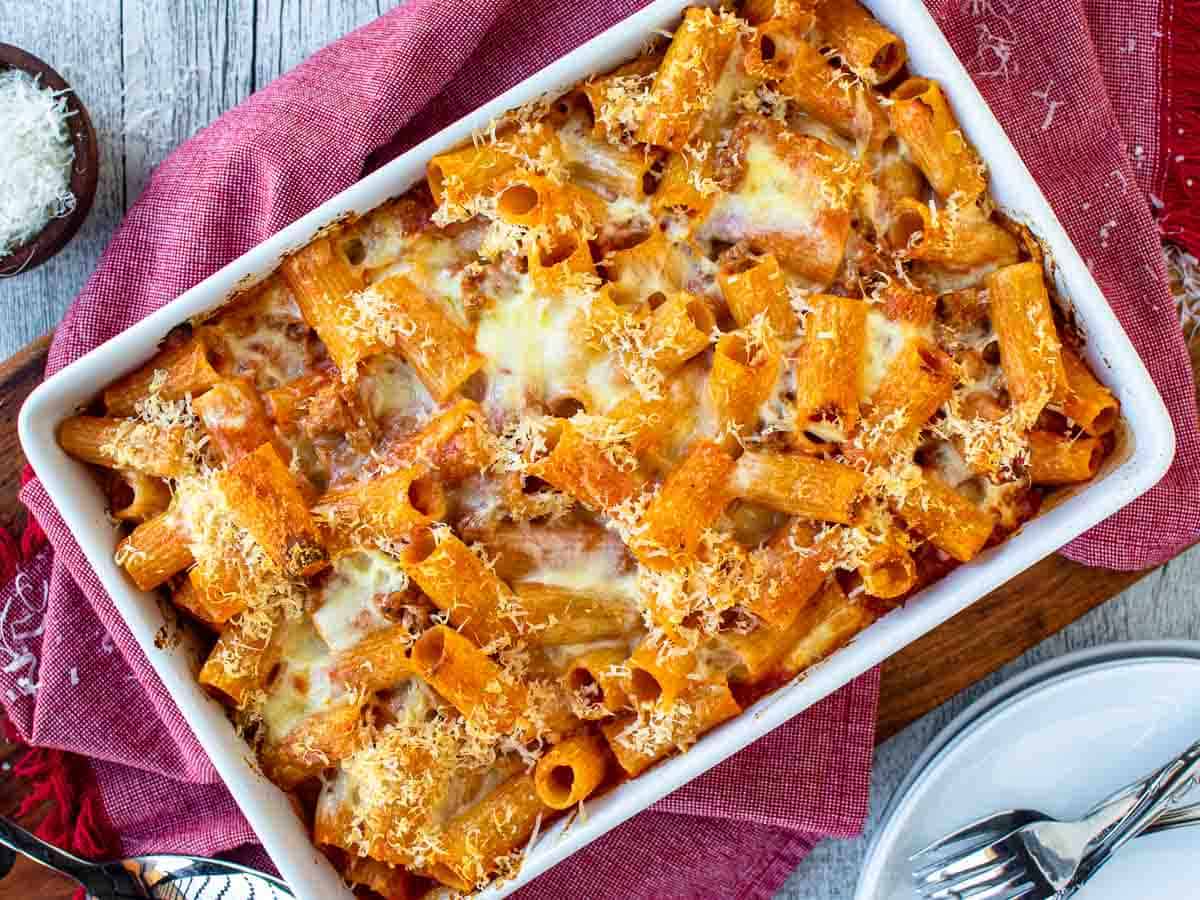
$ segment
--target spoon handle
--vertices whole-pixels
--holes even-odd
[[[0,845],[22,854],[40,864],[70,877],[86,887],[93,880],[96,870],[95,865],[79,858],[44,841],[8,819],[0,817]]]

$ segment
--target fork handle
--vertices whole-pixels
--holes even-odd
[[[1072,887],[1078,889],[1122,847],[1148,827],[1156,818],[1170,807],[1200,775],[1200,742],[1196,742],[1182,754],[1153,775],[1132,809],[1102,837],[1096,847],[1091,850],[1072,882]]]
[[[68,876],[87,888],[94,878],[96,869],[95,865],[58,848],[42,840],[7,818],[0,817],[0,846],[16,851],[38,863]],[[11,866],[11,861],[9,867],[2,873],[6,875]]]
[[[1200,774],[1200,740],[1154,775],[1134,808],[1122,822],[1104,837],[1096,853],[1114,853],[1153,822],[1155,818],[1166,811],[1188,788]]]

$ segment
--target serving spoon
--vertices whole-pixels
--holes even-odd
[[[0,878],[11,870],[17,852],[78,882],[93,900],[201,900],[207,898],[226,900],[281,900],[294,897],[287,885],[279,879],[233,863],[195,856],[166,854],[138,856],[111,862],[97,863],[82,859],[49,844],[7,819],[0,818]]]

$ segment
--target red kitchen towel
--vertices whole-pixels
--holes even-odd
[[[357,179],[369,159],[387,158],[462,115],[643,5],[642,0],[414,0],[322,51],[196,135],[160,166],[55,336],[48,371],[55,372]],[[1200,533],[1197,493],[1200,453],[1190,372],[1170,300],[1146,195],[1163,189],[1160,83],[1166,0],[935,0],[929,4],[1020,149],[1139,348],[1175,416],[1180,448],[1176,464],[1159,489],[1071,545],[1075,559],[1117,567],[1141,567],[1168,557]],[[255,840],[36,479],[21,495],[47,532],[52,551],[36,556],[0,594],[0,692],[14,724],[30,744],[68,749],[89,757],[106,811],[127,850],[218,852]],[[864,818],[878,676],[871,673],[626,824],[527,887],[521,897],[767,897],[820,836],[853,834]]]

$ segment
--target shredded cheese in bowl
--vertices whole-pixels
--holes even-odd
[[[77,201],[70,188],[71,169],[75,156],[67,121],[73,113],[67,108],[64,94],[40,85],[35,77],[16,69],[0,69],[0,122],[4,123],[4,138],[0,142],[0,256],[6,255],[38,234],[51,219],[68,215],[75,207]]]

